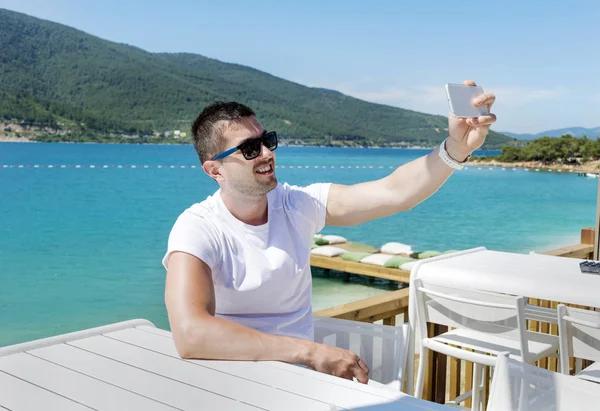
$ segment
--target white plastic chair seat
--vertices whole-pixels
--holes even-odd
[[[595,362],[580,372],[576,374],[576,377],[590,381],[600,383],[600,362]]]
[[[520,350],[520,345],[519,341],[491,334],[464,329],[455,329],[450,331],[429,339],[435,341],[442,343],[449,344],[489,354],[497,355],[502,352],[508,352],[510,357],[517,360],[522,360]],[[559,344],[559,340],[557,336],[527,331],[526,335],[529,345],[530,354],[535,357],[535,360],[549,356],[553,354],[558,350]]]

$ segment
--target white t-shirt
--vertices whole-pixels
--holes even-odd
[[[267,194],[268,204],[268,222],[260,226],[247,225],[234,217],[225,206],[220,195],[220,190],[200,203],[194,204],[179,216],[170,233],[167,252],[163,259],[163,265],[167,268],[169,254],[175,251],[182,251],[195,256],[205,262],[212,270],[216,301],[216,315],[267,333],[313,340],[312,307],[312,280],[310,266],[310,249],[312,237],[325,226],[326,207],[330,183],[319,183],[304,187],[291,186],[287,184],[280,184]]]

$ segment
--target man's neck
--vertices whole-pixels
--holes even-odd
[[[246,224],[256,226],[265,224],[268,220],[268,206],[267,195],[255,196],[246,196],[241,194],[233,195],[231,193],[227,193],[221,190],[221,197],[224,204],[232,215],[237,219]]]

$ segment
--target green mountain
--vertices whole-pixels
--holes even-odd
[[[180,129],[185,132],[204,105],[216,100],[235,100],[245,103],[254,109],[265,128],[277,130],[282,137],[310,143],[326,144],[336,140],[361,144],[392,144],[401,142],[430,145],[441,141],[446,135],[447,120],[444,116],[431,115],[384,105],[370,103],[330,90],[303,86],[242,65],[225,63],[198,55],[150,53],[135,47],[106,41],[69,27],[0,8],[0,120],[72,131],[61,139],[72,139],[76,136],[87,135],[99,140],[110,133],[144,136],[162,134],[166,130]],[[500,147],[514,140],[491,130],[486,143],[487,148]]]

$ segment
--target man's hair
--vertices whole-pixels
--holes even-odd
[[[203,163],[211,158],[215,155],[224,150],[225,142],[223,138],[223,133],[224,127],[231,122],[235,122],[242,118],[255,115],[254,111],[250,108],[242,104],[235,102],[222,102],[218,101],[206,106],[193,123],[191,130],[195,149],[199,157],[201,163]]]

